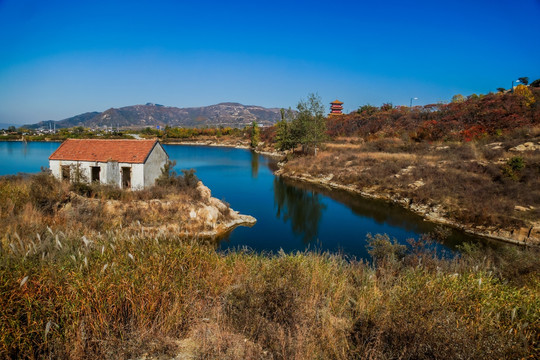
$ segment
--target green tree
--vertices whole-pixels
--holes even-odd
[[[534,80],[533,82],[531,82],[530,86],[533,87],[540,87],[540,79],[538,79]]]
[[[503,93],[507,90],[506,89],[502,87],[498,87],[500,88],[497,88],[497,90],[499,93]]]
[[[251,148],[256,148],[260,141],[260,130],[256,122],[255,121],[252,123],[251,130]]]
[[[517,79],[524,85],[528,85],[529,81],[529,78],[527,77],[521,77]]]
[[[293,124],[293,131],[297,131],[299,136],[298,141],[302,146],[303,152],[316,154],[317,148],[326,138],[326,119],[324,115],[325,109],[319,96],[315,94],[309,94],[307,100],[301,100],[297,106],[298,112]]]
[[[293,149],[296,145],[298,143],[293,124],[294,119],[294,115],[293,111],[289,108],[287,112],[285,109],[281,109],[281,120],[277,122],[276,127],[276,149],[283,151]]]
[[[357,111],[358,114],[362,114],[371,115],[373,114],[378,110],[377,107],[367,104],[365,105],[361,106]]]
[[[465,101],[465,97],[464,96],[460,94],[457,94],[452,97],[452,103],[461,103]]]

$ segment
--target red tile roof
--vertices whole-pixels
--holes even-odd
[[[111,140],[101,139],[68,139],[62,143],[58,149],[49,157],[49,160],[63,160],[82,161],[99,162],[116,161],[126,163],[144,163],[147,157],[157,142],[157,140],[129,140],[115,139]]]

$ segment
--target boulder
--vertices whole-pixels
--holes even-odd
[[[210,199],[211,197],[211,190],[207,187],[200,181],[197,184],[197,185],[196,189],[200,196],[203,201],[206,201]]]
[[[536,145],[532,142],[526,142],[522,144],[521,144],[509,149],[509,151],[515,152],[519,152],[532,151],[540,150],[540,145]]]

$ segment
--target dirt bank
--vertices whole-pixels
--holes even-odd
[[[394,148],[389,151],[381,151],[370,144],[354,147],[330,145],[316,157],[297,157],[286,163],[281,163],[276,175],[325,187],[345,190],[365,197],[386,200],[400,205],[422,216],[427,220],[458,228],[472,234],[522,245],[540,246],[540,219],[538,215],[538,180],[537,171],[539,155],[536,150],[516,156],[511,149],[505,150],[505,144],[472,145],[468,144],[433,145],[411,151],[398,151]],[[509,164],[516,159],[523,162],[525,167],[508,176]]]

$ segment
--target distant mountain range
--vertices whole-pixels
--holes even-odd
[[[49,128],[50,124],[55,123],[57,129],[79,126],[94,128],[106,126],[140,128],[162,126],[191,127],[201,127],[205,126],[214,127],[243,127],[250,124],[254,121],[261,125],[271,125],[280,120],[280,109],[226,102],[210,106],[183,108],[170,107],[152,103],[109,109],[103,112],[88,112],[58,121],[42,121],[25,127],[33,129],[42,128]]]

